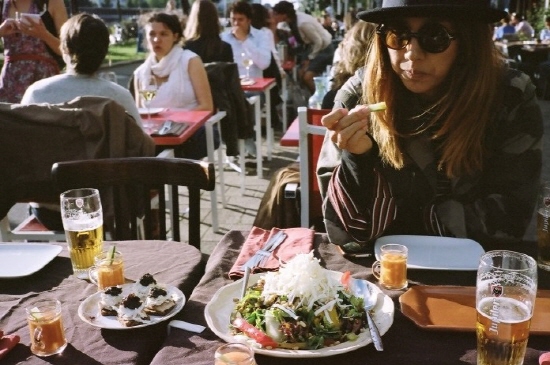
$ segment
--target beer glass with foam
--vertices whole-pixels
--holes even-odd
[[[76,276],[83,279],[88,279],[88,270],[94,263],[94,259],[103,249],[103,219],[101,202],[98,190],[89,188],[68,190],[60,195],[62,219],[73,269]]]
[[[550,181],[546,181],[541,187],[538,199],[537,216],[537,233],[538,255],[538,267],[544,270],[550,271]]]
[[[501,250],[486,252],[481,258],[477,273],[476,294],[477,321],[476,325],[477,343],[477,365],[522,365],[524,359],[534,307],[537,290],[537,263],[532,257],[518,252]]]

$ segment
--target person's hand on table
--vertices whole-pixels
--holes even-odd
[[[369,152],[373,146],[373,141],[367,133],[370,117],[370,111],[367,105],[359,105],[351,110],[343,109],[336,109],[322,117],[322,123],[329,131],[331,140],[335,143],[338,148],[349,151],[354,154],[363,154]]]

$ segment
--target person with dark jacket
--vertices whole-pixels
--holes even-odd
[[[234,62],[233,52],[231,45],[226,42],[222,41],[220,36],[221,28],[218,17],[217,10],[213,2],[209,0],[198,0],[193,3],[183,34],[184,40],[184,48],[192,51],[201,57],[203,63],[218,62]]]
[[[542,164],[541,140],[543,132],[542,117],[535,93],[535,88],[528,76],[507,66],[493,45],[491,24],[505,16],[504,12],[490,7],[490,1],[438,0],[384,0],[381,8],[368,10],[358,14],[361,20],[379,24],[364,68],[352,77],[337,94],[335,109],[322,119],[328,129],[318,166],[318,177],[326,193],[324,219],[330,241],[345,247],[351,241],[363,251],[372,250],[374,241],[382,235],[399,234],[446,236],[474,239],[488,249],[521,243],[534,211]],[[373,113],[369,105],[385,101],[387,108]]]

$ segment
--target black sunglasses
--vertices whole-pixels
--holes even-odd
[[[457,38],[452,34],[442,25],[438,23],[427,23],[417,32],[413,32],[395,27],[387,26],[383,24],[379,25],[376,31],[381,37],[383,42],[387,47],[396,50],[404,49],[411,41],[413,37],[417,39],[420,46],[424,51],[431,53],[440,53],[445,51],[450,45],[452,40]]]

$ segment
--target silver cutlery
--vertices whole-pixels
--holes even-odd
[[[258,266],[262,262],[264,262],[279,245],[286,239],[287,235],[283,231],[279,231],[268,240],[265,245],[252,256],[242,267],[243,270],[248,267],[252,268]]]
[[[168,120],[166,121],[165,121],[163,125],[159,131],[158,132],[159,135],[163,135],[168,133],[172,127],[173,123],[172,121]]]
[[[370,300],[371,294],[366,282],[362,280],[358,279],[354,279],[355,295],[363,297],[364,303],[364,309],[366,313],[367,320],[370,334],[373,341],[374,346],[377,351],[383,351],[383,346],[381,337],[378,329],[370,313],[370,311],[376,303]]]
[[[244,274],[242,283],[241,292],[240,298],[242,299],[245,296],[247,288],[248,288],[248,283],[251,271],[251,267],[245,267],[244,270]]]

